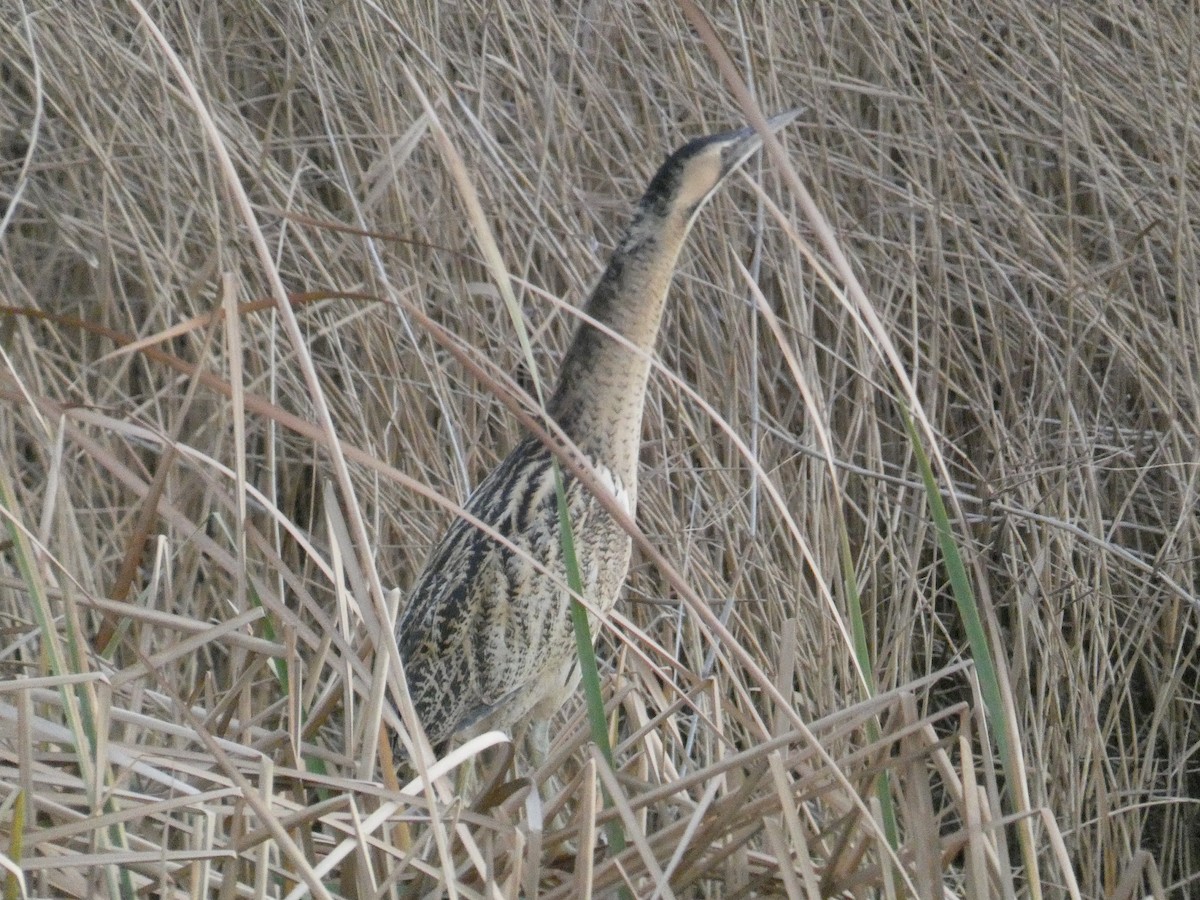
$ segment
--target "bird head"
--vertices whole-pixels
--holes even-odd
[[[662,219],[679,216],[686,232],[696,216],[722,183],[762,146],[763,136],[753,127],[693,139],[669,156],[652,179],[639,205],[641,215]],[[796,109],[771,117],[766,123],[770,132],[774,133],[793,121],[803,110]]]

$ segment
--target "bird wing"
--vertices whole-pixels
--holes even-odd
[[[551,591],[530,557],[556,572],[560,557],[552,466],[549,453],[534,439],[523,443],[481,483],[464,509],[524,552],[517,552],[461,516],[456,518],[431,554],[397,624],[396,635],[412,700],[432,742],[437,744],[489,714],[513,694],[529,687],[544,667],[544,653],[553,648],[565,601],[560,591]],[[539,592],[548,594],[534,603],[529,602]]]

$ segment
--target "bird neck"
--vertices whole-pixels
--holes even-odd
[[[654,349],[674,268],[691,222],[673,217],[665,220],[642,214],[635,219],[584,308],[586,315],[625,340],[619,341],[589,322],[581,322],[565,356],[548,412],[585,453],[613,470],[614,474],[629,486],[635,484],[645,392]]]

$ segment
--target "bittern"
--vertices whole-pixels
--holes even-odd
[[[576,687],[578,668],[561,542],[554,457],[540,439],[530,434],[477,486],[464,507],[469,514],[506,538],[519,553],[460,516],[453,522],[432,551],[397,622],[396,635],[412,701],[433,747],[442,749],[451,736],[546,722]],[[585,307],[545,411],[584,454],[604,487],[631,516],[636,511],[638,458],[647,381],[668,290],[680,251],[698,214],[720,185],[762,145],[758,131],[747,129],[693,139],[669,156],[651,179],[627,229]],[[601,613],[611,609],[629,569],[631,538],[608,513],[593,493],[563,468],[562,475],[576,557],[585,595]],[[775,132],[797,116],[798,110],[768,120]],[[534,730],[534,749],[545,753],[545,725]]]

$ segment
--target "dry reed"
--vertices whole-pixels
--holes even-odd
[[[710,4],[713,26],[765,110],[810,108],[783,138],[787,160],[830,227],[825,243],[778,160],[767,159],[713,203],[681,261],[650,393],[638,524],[668,568],[643,555],[599,648],[616,734],[617,772],[588,746],[581,702],[561,711],[552,756],[529,783],[456,797],[451,781],[401,795],[378,771],[381,672],[374,648],[390,585],[408,586],[451,510],[520,433],[502,399],[530,380],[500,289],[516,292],[541,378],[549,378],[583,298],[649,172],[681,140],[743,120],[707,46],[674,4],[148,3],[6,1],[0,29],[0,515],[0,863],[22,871],[27,896],[417,896],[576,896],[627,887],[636,896],[1188,897],[1200,891],[1200,517],[1196,516],[1200,422],[1200,240],[1191,189],[1200,188],[1196,11],[1188,4],[998,2]],[[1004,675],[1023,773],[997,759],[903,418],[909,378]],[[854,665],[843,540],[862,606],[873,672]],[[828,239],[847,256],[868,305],[845,295]],[[621,818],[628,849],[611,858],[603,825]],[[1032,879],[1016,837],[1028,827],[1039,873]]]

